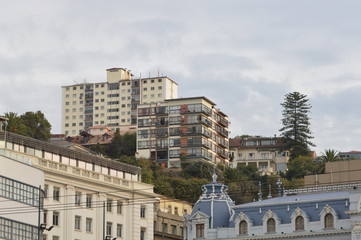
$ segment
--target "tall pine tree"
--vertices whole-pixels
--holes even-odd
[[[292,140],[291,143],[291,158],[295,158],[301,155],[307,155],[309,152],[309,146],[316,146],[310,141],[313,137],[310,128],[310,119],[308,113],[310,112],[311,106],[308,102],[309,100],[306,95],[302,94],[298,92],[292,92],[285,95],[284,102],[280,104],[283,108],[282,115],[282,123],[283,127],[279,131],[281,132],[281,136]]]

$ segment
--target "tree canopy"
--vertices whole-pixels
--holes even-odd
[[[45,141],[49,140],[51,135],[51,125],[44,115],[41,111],[33,112],[29,111],[20,116],[13,112],[8,112],[4,114],[6,118],[8,118],[6,129],[7,131],[34,138]]]
[[[307,155],[309,150],[308,146],[316,146],[310,141],[313,137],[310,128],[310,119],[308,115],[312,106],[308,102],[309,100],[306,95],[302,94],[298,92],[292,92],[285,95],[284,102],[280,104],[283,108],[282,115],[282,123],[283,127],[279,131],[281,132],[281,136],[291,139],[291,146],[292,150],[291,157],[295,158],[301,155]]]
[[[331,149],[325,149],[324,152],[321,153],[321,157],[320,157],[323,161],[330,162],[336,161],[340,160],[340,157],[338,155],[339,152],[337,150]]]
[[[114,135],[114,136],[112,140],[107,147],[106,146],[105,152],[108,156],[114,159],[119,158],[122,156],[134,156],[136,151],[136,134],[134,133],[127,133],[123,135],[120,135],[119,130],[117,130]]]

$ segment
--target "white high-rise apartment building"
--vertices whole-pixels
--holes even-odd
[[[131,71],[123,68],[112,68],[107,70],[107,82],[86,83],[64,86],[62,88],[62,133],[73,136],[78,135],[80,131],[85,130],[94,125],[104,125],[115,130],[116,128],[125,129],[132,127],[136,127],[137,111],[138,104],[154,103],[161,102],[167,99],[177,98],[178,92],[178,84],[170,78],[164,76],[160,77],[156,77],[132,79]]]

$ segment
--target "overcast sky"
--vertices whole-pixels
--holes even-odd
[[[267,136],[279,135],[281,124],[281,103],[288,92],[297,91],[307,95],[312,106],[311,119],[311,129],[318,154],[325,149],[335,149],[340,151],[361,150],[361,43],[361,1],[321,0],[218,0],[185,0],[179,1],[163,0],[124,1],[116,0],[64,0],[59,1],[13,0],[0,2],[0,114],[11,111],[21,114],[27,111],[41,110],[52,124],[54,133],[61,133],[61,86],[87,81],[92,82],[106,81],[106,68],[121,67],[130,69],[135,77],[157,76],[158,71],[179,83],[179,97],[206,96],[229,116],[231,136],[245,134]]]

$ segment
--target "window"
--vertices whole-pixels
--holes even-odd
[[[151,90],[154,90],[156,88],[152,87],[151,86]]]
[[[122,236],[122,224],[117,224],[117,235],[116,236],[121,238]]]
[[[204,224],[196,224],[196,238],[203,238],[204,236]]]
[[[184,235],[184,228],[182,227],[180,227],[180,235],[183,239]]]
[[[170,205],[168,205],[168,213],[170,213],[171,215],[172,211],[172,206]]]
[[[92,218],[86,218],[86,232],[92,232]]]
[[[267,220],[267,233],[272,233],[276,232],[275,221],[273,218],[271,218]]]
[[[112,234],[112,222],[107,222],[106,227],[106,235],[111,236]]]
[[[140,216],[141,218],[145,218],[146,212],[146,207],[145,206],[141,206],[140,212]]]
[[[122,214],[122,202],[118,200],[117,203],[117,214]]]
[[[87,208],[91,208],[92,206],[92,194],[86,194],[86,206]]]
[[[158,86],[158,90],[161,90],[162,88],[162,86]]]
[[[53,221],[52,225],[57,226],[59,226],[59,212],[53,212]]]
[[[330,228],[334,228],[334,218],[332,214],[331,213],[327,213],[324,218],[324,223],[325,221],[324,225],[326,226],[323,226],[327,229]]]
[[[178,207],[175,207],[174,210],[174,214],[177,215],[178,215]]]
[[[47,210],[44,210],[43,215],[43,223],[46,224],[47,224]]]
[[[112,212],[112,200],[111,199],[107,199],[107,203],[106,206],[107,212]]]
[[[140,236],[140,240],[145,240],[145,236],[146,230],[145,228],[141,228]]]
[[[168,224],[166,223],[162,223],[162,232],[167,233],[168,231]]]
[[[60,188],[58,187],[53,187],[53,200],[58,201],[59,201],[60,197]]]
[[[171,234],[176,235],[176,226],[175,225],[171,225]]]
[[[53,235],[52,240],[59,240],[59,236],[54,236]]]
[[[241,235],[248,234],[248,229],[247,222],[244,220],[242,220],[239,224],[239,234]]]
[[[75,230],[81,230],[81,216],[75,216],[75,220],[74,227]]]
[[[81,204],[81,192],[76,191],[75,194],[75,204],[76,206],[80,206]]]
[[[301,216],[297,216],[295,220],[295,229],[296,231],[303,230],[304,230],[304,218]]]
[[[69,105],[69,102],[66,102],[65,105]]]
[[[45,184],[44,187],[44,198],[48,198],[48,195],[49,185]]]

